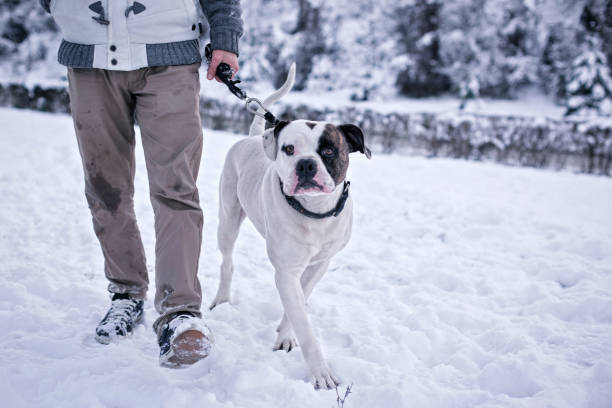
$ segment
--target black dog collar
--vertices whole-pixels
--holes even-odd
[[[350,182],[345,180],[344,184],[343,191],[341,195],[335,208],[325,213],[314,213],[303,207],[301,203],[296,199],[292,196],[286,195],[283,190],[283,182],[279,179],[281,191],[289,205],[298,212],[303,215],[310,218],[319,219],[327,218],[332,216],[336,217],[341,213],[349,196],[349,192]]]

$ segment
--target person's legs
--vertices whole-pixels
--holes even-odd
[[[144,251],[133,208],[134,180],[135,170],[134,147],[135,142],[133,113],[134,103],[127,89],[127,74],[123,72],[116,72],[97,69],[68,69],[68,76],[72,115],[84,170],[86,198],[92,215],[94,230],[100,242],[105,261],[105,274],[109,282],[108,290],[113,293],[128,294],[135,299],[143,299],[147,293],[148,281]]]
[[[196,183],[202,151],[202,128],[199,113],[199,64],[149,68],[133,73],[131,89],[136,98],[136,116],[141,129],[143,146],[149,178],[150,194],[155,216],[156,242],[156,287],[155,306],[160,315],[154,324],[154,330],[159,334],[159,328],[178,312],[190,312],[200,317],[201,289],[197,275],[202,235],[203,219]]]

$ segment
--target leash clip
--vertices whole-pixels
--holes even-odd
[[[259,99],[250,97],[246,99],[246,109],[250,112],[257,116],[264,118],[265,118],[265,114],[259,112],[259,108],[263,109],[266,113],[269,113],[269,111],[263,104]],[[253,104],[257,105],[259,105],[254,107]]]
[[[271,113],[259,99],[250,97],[246,99],[246,109],[255,115],[260,117],[264,119],[272,125],[275,126],[280,123],[279,119],[275,117],[275,115]],[[258,107],[261,108],[265,113],[260,113]],[[253,104],[259,105],[255,108]]]

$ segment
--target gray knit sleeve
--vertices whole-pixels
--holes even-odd
[[[240,0],[199,0],[210,27],[210,37],[213,50],[218,49],[232,52],[238,55],[238,42],[243,33],[243,22],[241,16]]]
[[[40,3],[43,8],[49,13],[50,13],[50,1],[52,0],[39,0]]]

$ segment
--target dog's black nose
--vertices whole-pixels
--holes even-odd
[[[299,179],[309,179],[313,178],[316,174],[317,170],[317,164],[315,160],[311,159],[302,159],[297,162],[296,168],[296,174]]]

